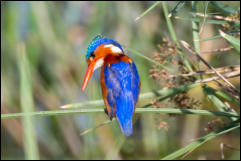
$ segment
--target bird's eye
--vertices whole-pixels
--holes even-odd
[[[90,57],[93,57],[94,59],[95,55],[94,52],[91,52]]]
[[[88,60],[88,61],[92,61],[93,60],[95,56],[94,52],[91,52],[89,57]]]

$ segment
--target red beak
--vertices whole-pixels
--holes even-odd
[[[82,92],[84,90],[87,85],[88,82],[94,70],[95,64],[95,62],[91,62],[89,65],[87,70],[85,76],[82,87]]]

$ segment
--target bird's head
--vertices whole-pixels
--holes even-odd
[[[87,50],[86,58],[87,60],[88,66],[82,87],[82,90],[84,90],[94,70],[95,70],[100,67],[104,64],[104,60],[107,55],[113,55],[124,54],[124,51],[121,46],[117,41],[107,38],[102,37],[101,35],[97,35],[91,42],[88,47]]]

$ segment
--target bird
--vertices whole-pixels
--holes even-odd
[[[106,107],[105,111],[111,120],[116,117],[118,121],[120,128],[122,132],[125,136],[129,136],[133,133],[132,122],[132,118],[135,111],[137,102],[140,90],[140,80],[137,68],[134,62],[131,58],[127,56],[121,45],[116,41],[109,38],[104,37],[99,34],[91,41],[87,49],[86,56],[88,67],[84,79],[82,86],[82,90],[83,92],[88,83],[92,74],[97,68],[101,68],[100,80],[102,92],[102,96]]]

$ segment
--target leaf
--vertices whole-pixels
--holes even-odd
[[[217,39],[222,37],[220,34],[218,35],[212,36],[198,40],[201,41],[205,41]],[[240,33],[239,29],[238,31],[234,31],[226,33],[226,34],[230,35],[233,34]],[[196,41],[198,41],[197,39]]]
[[[223,91],[217,90],[215,90],[215,93],[216,95],[225,99],[228,101],[232,102],[238,105],[240,105],[240,101],[234,97],[230,96],[230,95]]]
[[[210,3],[221,9],[226,12],[233,14],[237,13],[238,11],[238,10],[233,8],[228,5],[225,5],[219,2],[215,1],[210,1]]]
[[[180,44],[177,38],[173,25],[171,20],[168,16],[168,9],[165,2],[163,1],[162,0],[162,5],[164,14],[167,24],[169,31],[171,35],[172,41],[176,44],[178,48],[180,48]],[[189,62],[185,56],[184,55],[182,51],[178,50],[178,53],[181,57],[184,63],[184,64],[187,68],[189,72],[193,72],[193,71]]]
[[[207,85],[205,85],[207,84],[203,85],[203,90],[207,96],[215,105],[219,110],[219,111],[226,112],[230,112],[231,110],[231,108],[227,107],[215,94],[215,90]],[[237,119],[235,118],[229,118],[234,121],[235,120]]]
[[[195,51],[199,54],[200,54],[200,45],[198,41],[194,41],[196,40],[199,40],[199,27],[198,23],[197,23],[193,21],[192,22],[192,28],[193,42]],[[196,13],[196,10],[197,2],[192,1],[191,3],[192,5],[192,12],[195,13]],[[201,68],[200,63],[200,59],[198,59],[198,69],[200,72]],[[196,16],[194,13],[193,15],[194,19]],[[202,74],[200,74],[201,80],[202,78]],[[204,20],[205,22],[205,19]],[[204,23],[203,24],[204,26]]]
[[[140,94],[139,99],[143,99],[152,98],[159,96],[169,96],[177,94],[182,92],[187,91],[191,89],[200,85],[199,83],[193,83],[195,84],[190,84],[181,86],[174,88],[165,88],[163,89],[150,92],[142,93]],[[62,108],[66,109],[71,108],[76,108],[88,106],[89,107],[99,107],[104,106],[104,101],[102,100],[95,100],[91,101],[87,101],[78,103],[69,104],[61,106],[59,107]]]
[[[25,44],[21,43],[20,43],[17,48],[18,52],[19,67],[20,73],[20,90],[21,108],[23,112],[23,127],[24,135],[23,133],[24,139],[24,148],[25,154],[26,159],[33,160],[37,159],[39,158],[37,140],[36,141],[36,136],[33,125],[33,119],[31,114],[30,113],[35,110],[34,109],[34,105],[33,100],[31,76],[30,67],[25,51]]]
[[[223,32],[224,31],[219,30],[221,36],[227,40],[240,54],[240,39],[234,37]]]
[[[204,92],[207,96],[216,106],[219,110],[220,111],[224,112],[228,112],[229,110],[229,109],[215,94],[215,90],[207,85],[205,83],[203,86],[203,90]]]
[[[174,15],[185,5],[186,1],[179,1],[178,3],[168,16],[169,18]]]
[[[149,12],[161,2],[158,2],[160,1],[156,2],[146,10],[139,16],[134,20],[136,21],[140,19],[144,16]]]
[[[240,127],[240,120],[238,120],[230,123],[226,126],[216,131],[212,132],[205,136],[200,138],[186,146],[185,147],[178,150],[173,153],[172,153],[167,156],[161,159],[164,160],[173,160],[187,153],[192,151],[206,142],[212,139],[213,139],[218,136],[234,130]]]
[[[1,114],[1,119],[5,119],[18,118],[24,117],[27,115],[37,117],[44,116],[48,116],[67,115],[80,114],[84,114],[89,113],[87,114],[96,113],[100,113],[105,114],[103,108],[90,108],[86,109],[77,109],[59,110],[43,111],[29,112],[28,114],[24,113],[17,113]],[[207,110],[203,110],[187,109],[167,108],[136,108],[136,113],[145,113],[147,112],[152,113],[156,113],[175,114],[193,114],[211,116],[219,116],[234,117],[238,117],[239,119],[240,115],[239,114],[231,112],[223,112]]]
[[[140,95],[140,99],[141,99],[145,98],[143,97],[148,98],[146,97],[151,98],[150,96],[154,97],[155,96],[165,96],[178,94],[182,92],[187,91],[191,89],[200,85],[199,83],[194,83],[196,84],[190,84],[181,86],[174,88],[166,88],[158,91],[150,92],[143,94]]]
[[[175,18],[177,19],[190,21],[199,22],[203,22],[212,24],[223,25],[224,24],[228,24],[228,22],[223,20],[219,20],[207,19],[203,19],[198,17],[194,18],[190,17],[180,17],[176,16]],[[234,23],[237,24],[239,24],[239,22]]]
[[[99,128],[108,124],[117,119],[113,119],[115,120],[108,120],[104,122],[99,124],[96,126],[92,128],[90,128],[82,132],[81,132],[80,136],[82,136],[87,134],[97,129],[98,128]]]
[[[165,65],[159,63],[148,57],[143,54],[142,54],[134,49],[130,48],[128,48],[127,51],[129,51],[134,54],[145,59],[150,62],[153,63],[158,66],[167,70],[171,72],[174,72],[174,70],[165,66]]]

